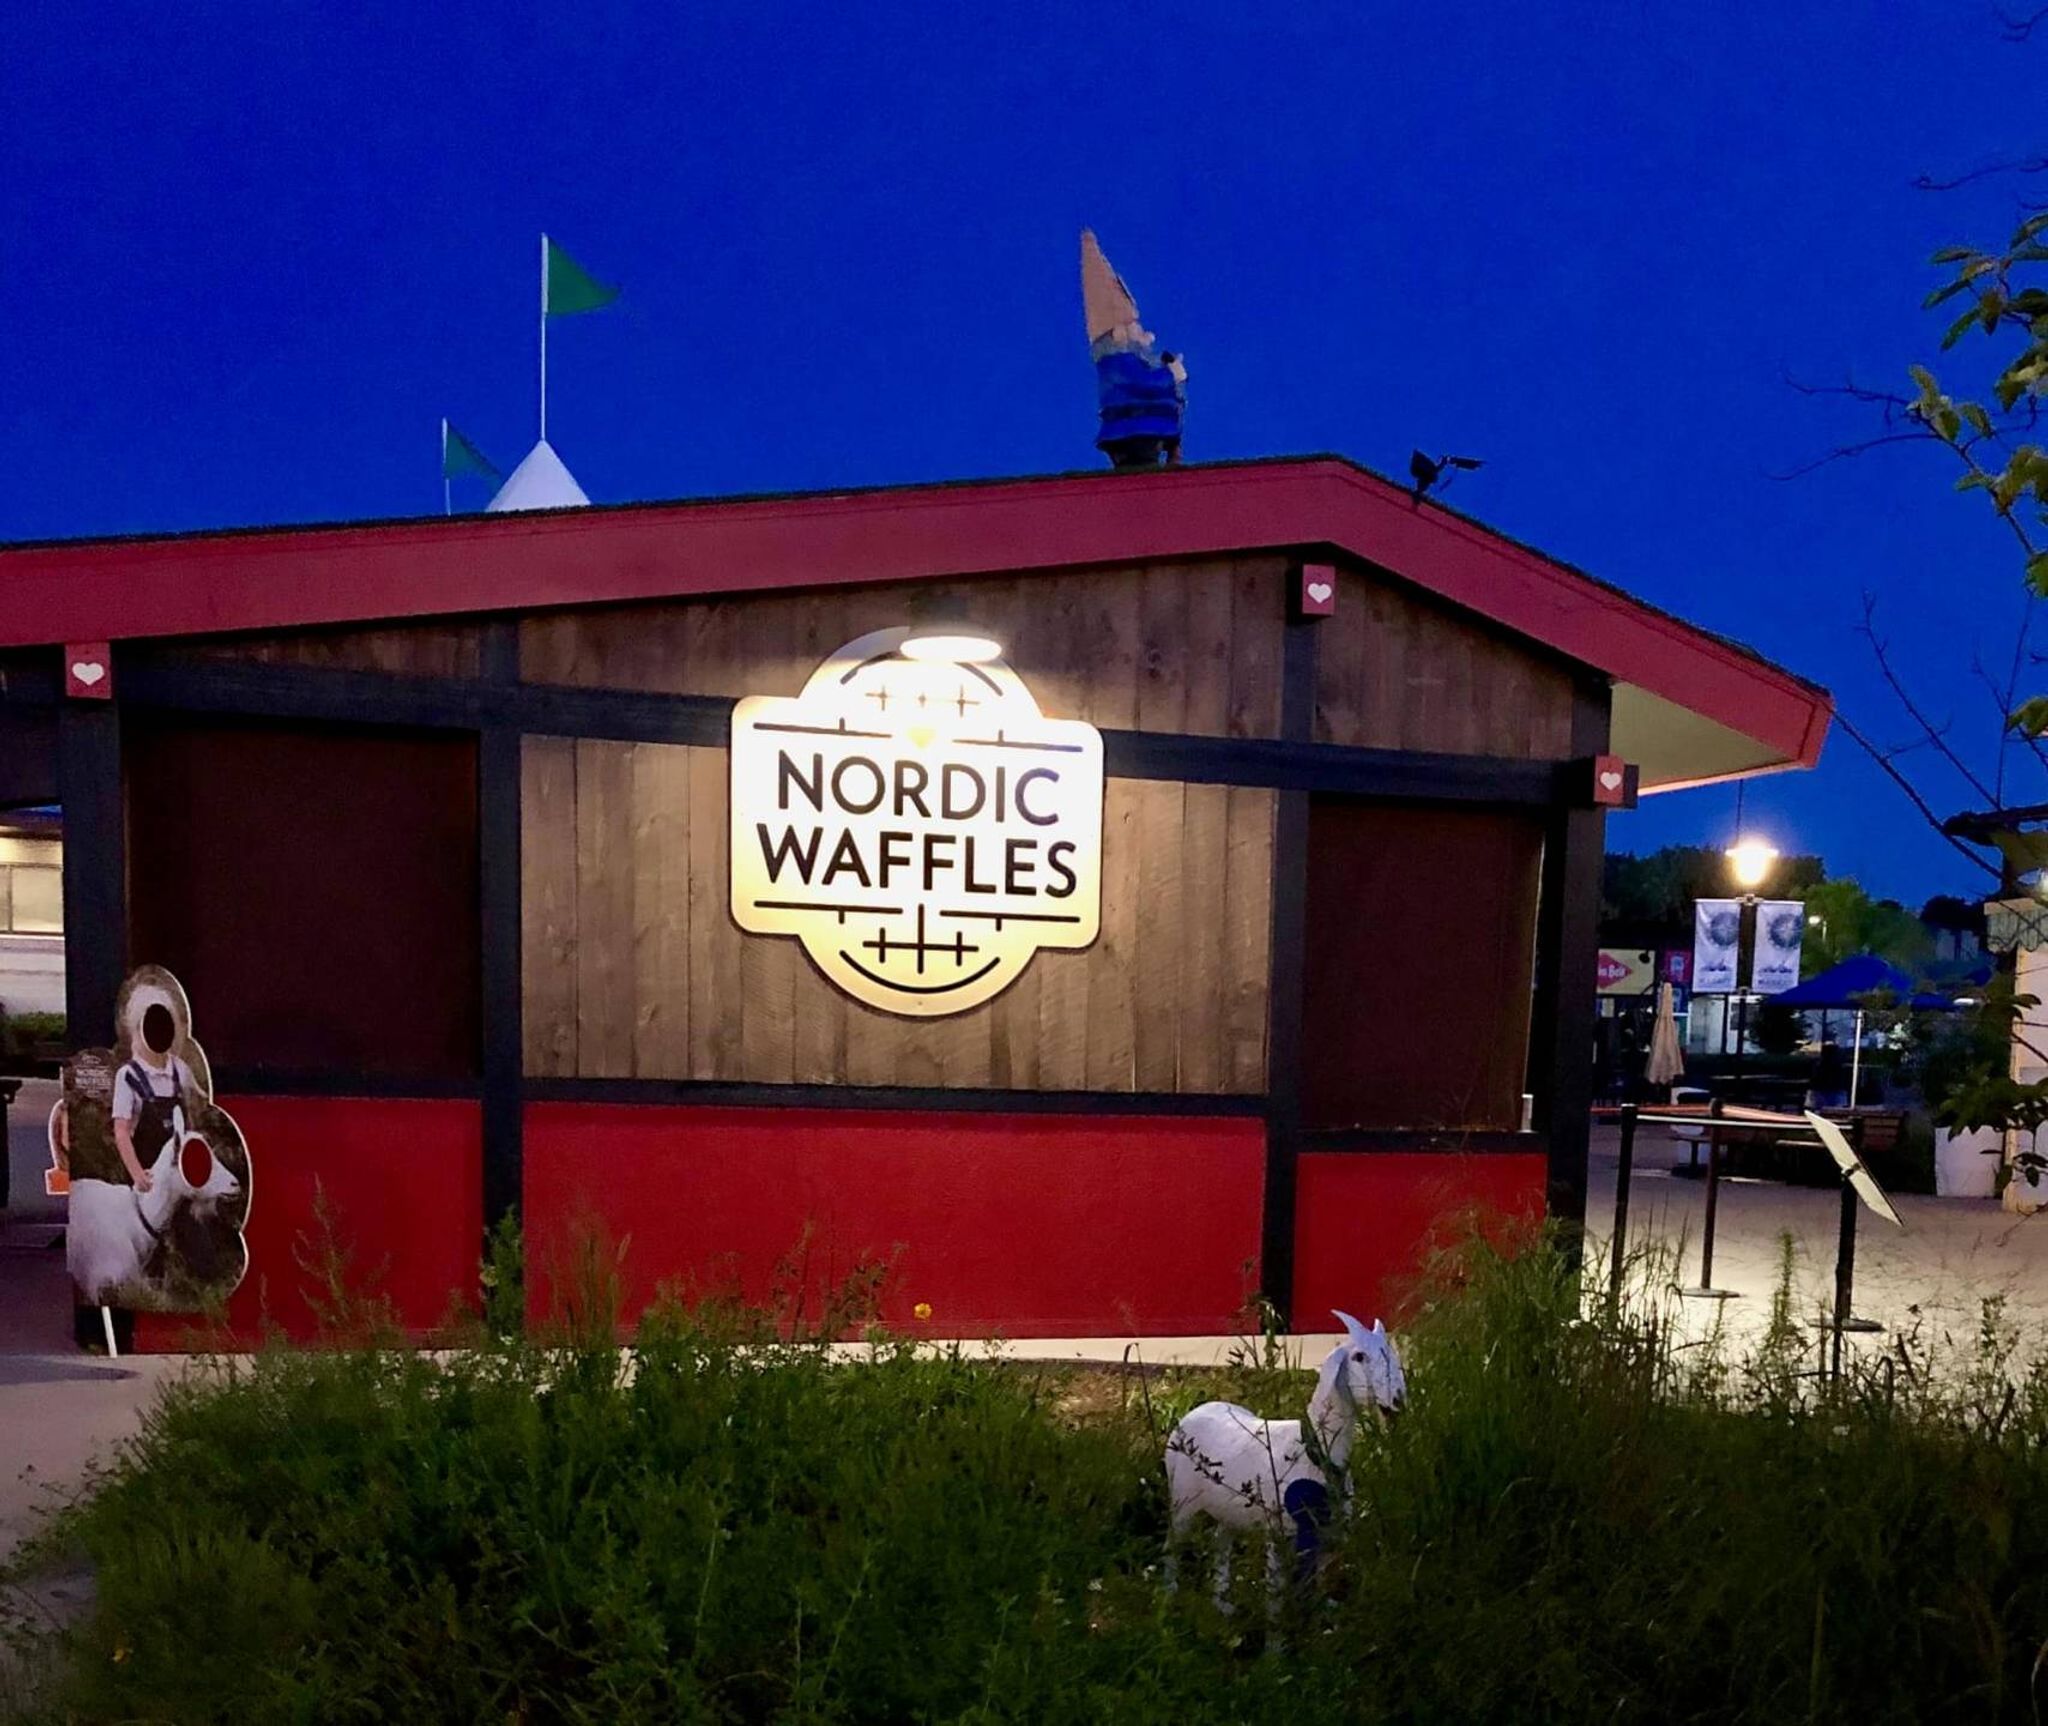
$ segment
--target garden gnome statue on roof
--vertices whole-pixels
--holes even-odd
[[[1135,301],[1102,252],[1091,230],[1081,234],[1081,276],[1091,355],[1097,370],[1100,428],[1096,442],[1117,468],[1151,467],[1179,462],[1187,370],[1177,353],[1155,351],[1155,337],[1141,326]]]

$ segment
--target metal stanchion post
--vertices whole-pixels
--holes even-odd
[[[1853,1292],[1858,1216],[1860,1201],[1848,1174],[1840,1176],[1841,1198],[1834,1307],[1828,1329],[1831,1334],[1831,1374],[1838,1379],[1841,1372],[1843,1334],[1880,1332],[1883,1327],[1874,1321],[1853,1316]],[[1862,1155],[1863,1121],[1852,1122],[1848,1136],[1860,1162]]]
[[[1719,1120],[1724,1110],[1724,1101],[1716,1097],[1710,1105],[1711,1118],[1707,1131],[1707,1162],[1705,1211],[1703,1229],[1701,1281],[1697,1286],[1679,1289],[1679,1293],[1685,1297],[1724,1300],[1738,1297],[1738,1291],[1717,1289],[1713,1284],[1713,1260],[1717,1215],[1721,1136]]]
[[[1851,1316],[1855,1246],[1857,1197],[1847,1175],[1840,1179],[1841,1195],[1835,1297],[1833,1313],[1831,1374],[1839,1380],[1841,1372],[1843,1335]]]
[[[1709,1128],[1705,1205],[1703,1229],[1701,1285],[1703,1289],[1712,1288],[1713,1258],[1715,1243],[1721,1142],[1718,1125]],[[1712,1107],[1717,1116],[1722,1110],[1718,1098]]]
[[[1634,1146],[1638,1115],[1637,1104],[1623,1104],[1620,1115],[1620,1149],[1618,1165],[1608,1301],[1610,1314],[1618,1311],[1625,1251]]]

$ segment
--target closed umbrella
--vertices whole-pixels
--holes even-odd
[[[1672,984],[1660,985],[1650,1049],[1644,1076],[1650,1084],[1668,1086],[1684,1075],[1684,1064],[1676,1025]]]

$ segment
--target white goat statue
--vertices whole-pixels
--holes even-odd
[[[173,1129],[151,1167],[153,1185],[147,1194],[128,1184],[78,1178],[70,1184],[69,1217],[73,1277],[85,1301],[113,1302],[142,1285],[154,1250],[170,1228],[177,1211],[188,1206],[203,1216],[240,1192],[240,1181],[207,1146],[206,1175],[197,1187],[186,1179],[182,1155],[188,1140],[205,1141],[188,1132],[182,1108],[173,1111]]]
[[[1283,1579],[1282,1543],[1291,1537],[1299,1578],[1313,1571],[1332,1496],[1331,1473],[1340,1491],[1362,1407],[1370,1405],[1389,1417],[1401,1411],[1407,1384],[1399,1357],[1379,1320],[1369,1329],[1341,1310],[1333,1315],[1344,1325],[1347,1336],[1324,1360],[1304,1420],[1264,1420],[1241,1406],[1216,1400],[1195,1407],[1172,1429],[1165,1458],[1170,1498],[1170,1527],[1167,1578],[1173,1585],[1175,1551],[1201,1521],[1218,1530],[1215,1586],[1218,1603],[1227,1607],[1231,1533],[1264,1529],[1268,1540],[1269,1577],[1276,1598]]]

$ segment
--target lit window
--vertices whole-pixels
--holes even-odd
[[[4,926],[19,934],[58,934],[63,931],[61,869],[36,866],[16,866],[0,873],[11,878],[10,913]]]

